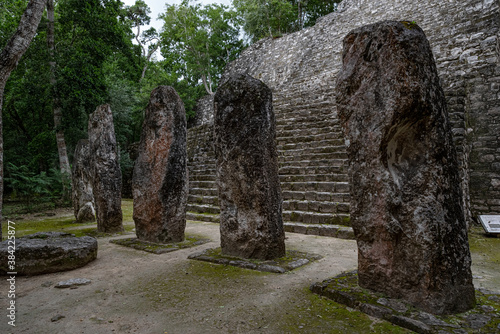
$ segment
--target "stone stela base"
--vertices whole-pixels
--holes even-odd
[[[209,262],[217,264],[234,266],[246,269],[282,274],[303,266],[311,262],[321,259],[323,257],[316,254],[312,254],[289,250],[286,251],[286,256],[279,259],[263,261],[265,260],[246,259],[223,255],[220,248],[215,248],[192,254],[187,258],[202,261]]]
[[[434,315],[420,310],[401,300],[387,297],[380,293],[373,292],[359,287],[357,283],[357,270],[349,273],[344,273],[331,279],[312,284],[310,288],[312,292],[354,309],[361,311],[370,316],[388,321],[396,325],[413,331],[417,333],[454,333],[458,334],[467,333],[500,333],[500,297],[498,293],[481,289],[476,290],[476,307],[468,312],[452,315]]]
[[[182,249],[189,248],[201,245],[207,243],[211,241],[210,239],[201,239],[191,236],[186,236],[185,240],[181,242],[164,244],[160,243],[156,243],[140,240],[136,238],[115,239],[109,241],[112,243],[136,249],[141,250],[155,254],[162,254],[171,252],[176,251]]]

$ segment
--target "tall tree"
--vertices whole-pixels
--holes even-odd
[[[153,55],[158,49],[160,45],[159,42],[159,37],[155,28],[151,28],[141,33],[141,26],[149,24],[151,19],[149,15],[151,11],[148,5],[143,0],[137,0],[134,5],[125,7],[124,12],[124,17],[130,22],[131,26],[136,29],[135,38],[136,42],[141,48],[145,63],[139,81],[140,82],[144,79],[146,71]]]
[[[54,126],[56,133],[56,138],[59,160],[59,166],[62,178],[63,190],[63,196],[66,200],[70,198],[70,187],[67,186],[71,184],[71,173],[63,127],[62,124],[62,110],[56,87],[57,82],[56,77],[55,41],[55,17],[54,0],[47,0],[47,43],[50,57],[49,62],[51,74],[50,78],[50,82],[52,89],[52,93]]]
[[[336,10],[338,4],[342,0],[233,0],[233,5],[237,10],[243,21],[243,28],[252,43],[264,37],[278,37],[285,33],[290,33],[314,25],[318,18]]]
[[[212,5],[202,6],[189,0],[183,0],[180,5],[167,5],[166,12],[160,17],[165,21],[161,35],[161,51],[167,66],[181,78],[185,78],[196,86],[200,79],[208,94],[213,94],[226,63],[232,60],[239,54],[243,45],[239,37],[237,14],[223,5]]]
[[[290,1],[286,0],[233,0],[233,5],[241,16],[243,20],[243,28],[250,39],[253,42],[265,37],[269,37],[280,36],[285,33],[289,33],[295,31],[296,17],[297,17],[296,10]]]
[[[7,43],[0,54],[0,224],[2,220],[3,196],[3,135],[2,112],[3,96],[6,83],[11,73],[16,67],[18,62],[29,46],[31,41],[35,35],[43,13],[46,4],[46,0],[30,0],[22,16],[16,31]],[[1,237],[1,223],[0,225],[0,239]]]

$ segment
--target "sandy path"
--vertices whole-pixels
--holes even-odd
[[[209,237],[213,242],[193,248],[160,255],[152,254],[109,243],[109,238],[99,239],[99,251],[97,260],[82,268],[68,272],[29,277],[18,277],[16,285],[17,301],[17,325],[14,331],[4,321],[0,321],[0,333],[222,333],[279,333],[291,318],[280,319],[293,313],[310,284],[356,268],[356,246],[354,241],[287,233],[287,248],[319,254],[325,258],[287,274],[257,273],[249,270],[215,265],[187,259],[188,254],[207,248],[217,247],[219,243],[218,225],[209,223],[188,223],[187,233]],[[92,284],[74,289],[57,289],[53,287],[57,282],[72,278],[87,278],[92,280]],[[65,316],[60,320],[52,323],[51,318],[58,315]],[[6,304],[7,298],[3,293],[0,299],[2,305]],[[0,291],[6,291],[6,284],[2,280]]]

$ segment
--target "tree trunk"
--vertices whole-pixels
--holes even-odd
[[[4,89],[8,78],[17,65],[18,62],[29,46],[35,34],[43,13],[46,2],[46,0],[30,0],[25,11],[22,16],[20,22],[16,31],[10,39],[0,54],[0,239],[1,237],[1,229],[3,200],[3,178],[4,174],[3,161],[3,151],[2,108]]]
[[[147,55],[145,64],[142,71],[141,77],[139,81],[139,83],[144,79],[146,71],[148,67],[150,60],[152,56],[156,51],[159,47],[159,42],[157,42],[157,44],[153,46],[153,48],[149,50],[148,54]]]
[[[53,109],[54,125],[56,133],[56,141],[58,150],[60,170],[62,179],[63,189],[63,200],[67,200],[70,198],[71,180],[71,173],[64,135],[64,131],[62,128],[62,112],[56,88],[56,72],[55,49],[55,38],[54,27],[55,23],[54,14],[54,0],[47,0],[47,16],[48,22],[47,37],[47,41],[50,59],[49,62],[51,72],[50,83],[52,87],[53,101]]]

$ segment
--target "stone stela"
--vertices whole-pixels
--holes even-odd
[[[92,184],[96,208],[97,228],[98,232],[111,233],[121,232],[124,230],[122,222],[121,198],[122,178],[119,160],[118,146],[116,140],[111,109],[109,105],[105,104],[98,107],[89,117],[88,129],[91,164]]]
[[[426,311],[438,314],[459,313],[475,306],[475,296],[470,266],[471,262],[456,153],[452,138],[445,99],[430,46],[424,33],[415,23],[386,21],[352,30],[344,39],[343,67],[337,78],[337,99],[339,115],[345,133],[351,185],[351,221],[358,245],[358,277],[360,286],[385,293],[391,297],[404,299]]]
[[[95,208],[92,184],[91,166],[90,163],[91,159],[89,149],[90,151],[89,142],[87,139],[81,139],[76,145],[72,169],[72,200],[74,209],[74,213],[77,223],[95,222]]]
[[[218,90],[214,98],[214,129],[217,182],[221,210],[220,217],[221,246],[223,254],[246,258],[268,260],[285,256],[284,231],[282,217],[282,201],[278,170],[278,163],[275,139],[275,118],[272,106],[272,94],[270,89],[260,81],[247,75],[238,74],[229,78]]]
[[[138,239],[151,242],[162,243],[179,242],[183,241],[186,223],[186,208],[188,189],[186,140],[187,134],[185,110],[184,105],[177,93],[171,86],[160,86],[151,92],[150,100],[145,112],[145,118],[138,150],[138,156],[135,163],[132,182],[134,203],[133,215]]]

